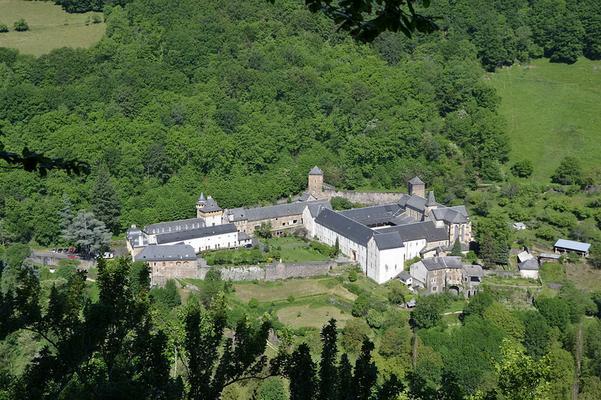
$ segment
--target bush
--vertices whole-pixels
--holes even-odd
[[[354,269],[349,272],[348,278],[350,282],[354,282],[357,281],[358,277],[357,271]]]
[[[400,304],[404,304],[406,301],[408,296],[411,296],[408,288],[398,280],[392,280],[387,285],[389,290],[387,296],[390,303],[399,305]]]
[[[257,299],[255,298],[251,298],[248,303],[248,306],[253,309],[255,309],[257,308],[259,304]]]
[[[353,304],[352,311],[351,309],[351,314],[356,317],[363,317],[367,316],[369,309],[370,311],[372,301],[368,294],[363,294],[359,295]]]
[[[367,313],[367,317],[366,319],[368,324],[371,328],[378,329],[382,326],[383,322],[383,318],[382,313],[372,309],[370,309]]]
[[[91,20],[93,24],[97,24],[102,22],[102,18],[98,15],[97,14],[92,16]]]
[[[19,32],[28,31],[29,29],[29,27],[27,23],[23,18],[20,19],[14,23],[14,29]]]
[[[5,24],[0,24],[0,33],[10,32],[9,31],[9,29],[7,25]]]
[[[576,158],[567,156],[563,159],[552,177],[552,182],[564,185],[581,185],[583,182],[583,174],[582,169],[580,163]]]
[[[530,177],[532,175],[533,171],[533,165],[531,161],[529,160],[523,160],[515,163],[511,168],[511,172],[514,176],[524,178]]]

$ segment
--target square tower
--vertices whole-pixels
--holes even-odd
[[[223,214],[223,210],[211,196],[205,198],[204,193],[201,193],[196,205],[197,217],[203,220],[205,226],[213,226],[222,224]]]
[[[419,196],[423,198],[426,198],[425,184],[419,177],[415,176],[415,177],[408,181],[408,191],[409,195],[415,195]]]
[[[315,166],[310,170],[308,177],[308,192],[313,195],[317,198],[323,193],[323,173],[321,169]]]

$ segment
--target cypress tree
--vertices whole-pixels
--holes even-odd
[[[330,400],[336,398],[337,380],[337,369],[335,364],[337,353],[337,344],[336,346],[337,336],[336,323],[335,319],[331,319],[323,328],[321,332],[321,339],[323,345],[319,367],[319,389],[317,398],[320,400]]]

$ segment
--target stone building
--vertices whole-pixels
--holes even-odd
[[[179,278],[199,278],[199,268],[197,256],[193,248],[189,245],[177,244],[175,245],[150,245],[145,247],[134,257],[134,261],[139,261],[146,262],[150,268],[151,276],[151,286],[164,286],[167,280]]]
[[[196,204],[197,218],[204,220],[204,226],[210,226],[221,225],[222,223],[224,211],[210,195],[206,199],[202,192]]]
[[[257,228],[264,224],[270,224],[273,235],[278,236],[304,228],[303,212],[308,207],[320,206],[324,207],[331,208],[330,204],[328,200],[317,201],[304,201],[260,207],[246,208],[237,208],[226,210],[225,215],[225,221],[228,223],[233,223],[239,231],[252,236]]]
[[[471,238],[471,222],[464,206],[447,207],[436,202],[435,195],[431,190],[425,198],[426,188],[422,180],[416,177],[408,182],[409,194],[399,194],[396,201],[392,203],[335,212],[325,207],[321,208],[307,209],[304,216],[304,223],[309,236],[329,245],[333,245],[338,242],[341,253],[360,265],[366,275],[381,284],[397,276],[403,269],[405,261],[416,257],[437,254],[445,254],[458,239],[463,247],[467,251]]]
[[[422,289],[427,294],[433,294],[445,292],[463,293],[467,297],[474,295],[478,290],[482,277],[482,267],[475,265],[464,266],[460,257],[450,256],[444,257],[435,257],[423,259],[415,263],[410,266],[410,274],[413,280],[413,287]]]

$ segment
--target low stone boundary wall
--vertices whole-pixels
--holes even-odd
[[[218,267],[221,272],[221,276],[223,280],[240,281],[246,281],[259,280],[272,281],[280,279],[297,278],[325,275],[338,268],[339,264],[333,260],[328,262],[304,263],[275,263],[262,266],[248,266]],[[199,278],[203,280],[211,267],[205,264],[199,267]]]
[[[27,259],[35,264],[40,264],[46,266],[58,266],[61,260],[70,260],[78,262],[78,267],[84,269],[88,269],[96,266],[96,260],[86,260],[78,258],[69,258],[68,254],[48,252],[43,252],[33,251],[31,255]]]

